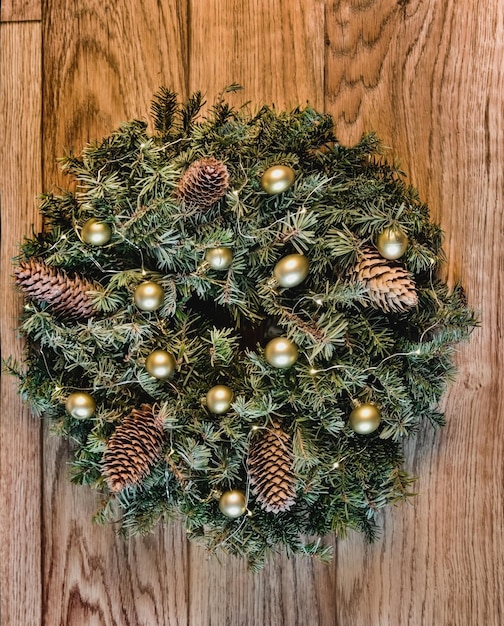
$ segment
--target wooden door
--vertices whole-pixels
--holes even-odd
[[[10,261],[22,236],[41,226],[35,195],[65,183],[55,160],[69,147],[78,151],[86,141],[103,136],[125,119],[147,116],[151,95],[163,84],[185,96],[201,88],[210,102],[224,86],[237,81],[246,89],[234,98],[285,107],[307,102],[334,115],[339,141],[351,145],[363,131],[374,129],[397,157],[446,233],[447,279],[464,283],[470,304],[479,311],[481,326],[457,355],[459,374],[444,400],[448,426],[440,432],[424,431],[406,446],[407,468],[420,476],[415,502],[383,513],[381,539],[369,546],[357,534],[335,544],[335,560],[329,565],[278,556],[254,576],[236,559],[209,560],[200,548],[188,545],[179,526],[159,530],[149,538],[118,539],[111,528],[95,527],[90,521],[97,504],[96,495],[67,481],[67,448],[24,410],[12,379],[2,375],[0,426],[0,619],[2,626],[116,625],[429,626],[497,626],[504,623],[504,540],[503,481],[504,477],[503,294],[504,86],[504,4],[498,0],[385,0],[156,0],[100,2],[96,0],[4,0],[1,5],[0,46],[1,339],[3,356],[21,353],[15,329],[21,303],[12,286]]]

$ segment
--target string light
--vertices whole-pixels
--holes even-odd
[[[362,370],[362,373],[375,370],[379,368],[383,363],[392,358],[403,356],[418,356],[422,354],[420,347],[414,350],[409,352],[403,352],[395,353],[384,358],[378,365],[369,367]],[[335,369],[345,369],[349,370],[353,368],[350,366],[340,364],[324,368],[316,369],[312,368],[308,371],[312,375],[328,371]]]
[[[305,206],[310,197],[321,188],[324,187],[330,182],[336,178],[337,178],[337,176],[333,176],[328,178],[323,178],[321,182],[315,187],[314,187],[306,197],[304,201],[300,212],[303,213],[307,212],[306,211],[306,207]]]
[[[44,254],[46,254],[53,250],[54,248],[58,246],[60,242],[65,240],[67,239],[67,235],[65,234],[61,234],[58,240],[51,246],[48,249],[44,251]]]
[[[349,455],[347,453],[346,455],[340,458],[333,463],[331,467],[334,470],[340,469],[342,464]],[[365,445],[359,450],[355,451],[356,456],[362,453],[367,449],[367,445]]]
[[[341,365],[336,365],[325,368],[315,369],[317,368],[311,368],[309,371],[310,374],[313,375],[323,372],[324,372],[336,369],[351,369],[351,367],[349,366],[343,365],[339,364]]]

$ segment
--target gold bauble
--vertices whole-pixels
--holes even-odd
[[[230,408],[234,395],[232,389],[225,385],[216,385],[207,392],[206,401],[207,408],[214,414],[222,414],[227,412]]]
[[[212,248],[207,250],[205,255],[205,259],[209,264],[212,269],[219,270],[224,270],[228,268],[231,264],[233,259],[233,253],[231,249],[226,247],[219,247],[217,248]]]
[[[309,260],[306,256],[299,254],[290,254],[279,260],[275,266],[274,271],[274,275],[281,287],[287,288],[296,286],[303,282],[307,276],[309,271]]]
[[[234,519],[242,516],[247,511],[245,494],[240,490],[235,489],[223,493],[219,500],[219,507],[222,513],[227,516]]]
[[[261,178],[261,188],[269,195],[275,195],[284,192],[294,183],[295,178],[295,174],[291,167],[283,165],[277,165],[269,168],[264,172]]]
[[[387,227],[377,236],[376,246],[378,251],[383,258],[390,260],[395,260],[400,258],[406,251],[408,244],[408,238],[404,232],[401,229],[393,227]]]
[[[153,281],[145,281],[136,287],[134,294],[134,300],[137,307],[145,312],[154,311],[162,305],[164,300],[164,291],[162,287]]]
[[[110,241],[112,234],[112,230],[110,225],[95,218],[91,218],[85,222],[81,230],[81,237],[84,242],[90,245],[99,246],[105,245]]]
[[[380,411],[375,405],[368,403],[364,403],[354,408],[350,415],[349,421],[349,425],[356,433],[364,435],[374,432],[380,426],[381,415]]]
[[[161,349],[157,349],[148,355],[145,362],[145,368],[150,375],[158,379],[168,379],[173,375],[176,369],[176,361],[173,355]]]
[[[69,414],[76,419],[87,419],[92,417],[96,409],[96,404],[94,398],[89,394],[85,392],[73,392],[67,398],[65,406]]]
[[[299,352],[296,344],[286,337],[278,337],[269,341],[265,348],[265,357],[268,363],[273,367],[281,369],[290,367],[297,361]]]

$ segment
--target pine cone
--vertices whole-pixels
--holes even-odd
[[[98,313],[93,304],[90,292],[103,289],[98,283],[92,282],[77,274],[72,277],[63,269],[52,267],[37,259],[31,258],[26,261],[22,261],[14,270],[17,284],[26,296],[34,300],[47,302],[56,313],[60,313],[67,317],[75,319],[87,319]]]
[[[127,487],[138,483],[149,474],[152,466],[160,458],[163,444],[163,424],[159,417],[154,414],[152,405],[142,404],[140,409],[133,409],[130,415],[125,418],[109,439],[103,458],[102,472],[111,491],[118,492]]]
[[[208,209],[225,195],[229,181],[229,175],[225,164],[220,161],[213,158],[202,158],[192,163],[182,176],[178,184],[178,195],[188,207],[193,208]]]
[[[276,513],[288,510],[295,501],[295,479],[292,467],[293,458],[291,437],[276,423],[273,428],[269,429],[263,434],[259,435],[251,444],[248,457],[248,470],[253,493],[263,509],[268,512]]]
[[[400,312],[417,305],[418,299],[414,281],[409,272],[402,266],[390,263],[375,250],[368,247],[362,253],[352,272],[354,278],[365,286],[372,304],[386,312]]]

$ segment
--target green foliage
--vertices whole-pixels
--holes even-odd
[[[377,136],[368,133],[354,148],[341,147],[334,136],[332,118],[308,107],[282,113],[265,106],[255,113],[231,107],[222,95],[204,119],[197,119],[204,100],[199,92],[181,105],[172,91],[162,88],[151,105],[156,134],[148,135],[144,121],[130,121],[100,142],[87,145],[80,156],[68,155],[62,161],[63,168],[76,179],[75,191],[42,196],[40,209],[45,219],[45,230],[22,243],[20,259],[35,257],[50,265],[79,272],[103,285],[93,296],[99,314],[84,322],[69,321],[56,316],[42,300],[27,303],[19,328],[27,343],[22,365],[8,359],[6,369],[20,379],[19,388],[35,414],[50,418],[57,432],[73,441],[72,480],[105,491],[106,497],[97,521],[115,520],[121,510],[124,532],[149,532],[158,521],[182,517],[189,536],[212,551],[223,550],[247,558],[252,569],[260,568],[270,552],[285,548],[286,553],[331,558],[320,538],[331,531],[342,537],[352,528],[372,539],[377,535],[377,514],[383,507],[409,497],[412,479],[402,468],[401,441],[426,423],[443,424],[443,416],[436,407],[453,372],[453,344],[467,338],[476,321],[460,286],[450,289],[434,275],[443,259],[440,228],[430,222],[428,209],[395,166],[385,162]],[[102,457],[109,437],[125,416],[143,403],[153,404],[164,425],[165,445],[158,463],[142,482],[117,494],[108,493],[102,474]],[[359,254],[385,227],[398,226],[409,236],[408,250],[399,262],[414,275],[419,306],[394,315],[371,307],[364,287],[349,274]],[[279,421],[292,438],[297,497],[291,510],[275,514],[261,510],[250,491],[246,467],[251,435]],[[231,183],[225,196],[207,211],[188,210],[175,192],[181,176],[192,161],[211,156],[225,163]],[[298,286],[283,289],[272,279],[275,263],[290,253],[303,253],[310,259],[309,276]],[[275,369],[265,360],[264,349],[269,338],[284,334],[297,344],[300,357],[290,369]],[[375,433],[360,436],[347,425],[355,402],[371,402],[381,409],[382,423]],[[261,189],[261,174],[274,164],[290,165],[296,174],[295,184],[281,194],[269,195]],[[134,289],[144,280],[153,280],[164,287],[165,303],[155,312],[140,311],[133,302]],[[169,380],[156,380],[145,370],[145,358],[159,347],[175,356],[178,371]],[[65,411],[65,398],[75,390],[88,390],[98,404],[94,417],[78,421]],[[231,520],[219,511],[218,495],[231,488],[246,492],[250,515]],[[108,223],[114,232],[108,245],[89,246],[79,237],[83,223],[92,216]],[[222,383],[234,390],[233,407],[223,415],[212,415],[204,403],[208,389]],[[232,247],[234,260],[226,271],[211,269],[204,259],[207,248]]]

